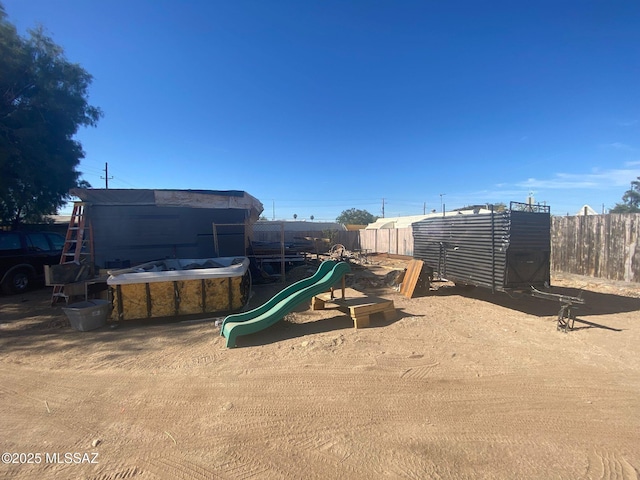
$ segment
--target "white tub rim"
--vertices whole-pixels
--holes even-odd
[[[167,259],[144,263],[130,268],[107,271],[110,275],[107,280],[107,285],[122,285],[196,280],[203,279],[242,277],[248,271],[250,260],[246,257],[236,256],[238,257],[217,257],[198,259]],[[222,267],[161,271],[144,271],[145,268],[150,268],[165,262],[178,262],[185,266],[194,263],[204,263],[209,260],[226,265]],[[241,260],[234,264],[233,262]]]

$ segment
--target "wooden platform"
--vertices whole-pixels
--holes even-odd
[[[377,313],[383,313],[385,320],[393,320],[396,316],[396,311],[393,301],[377,297],[369,297],[353,289],[348,288],[344,290],[344,297],[338,296],[340,291],[323,293],[312,298],[312,310],[320,310],[324,309],[326,303],[335,304],[339,310],[344,312],[350,315],[354,322],[354,328],[368,327],[370,323],[370,315]]]

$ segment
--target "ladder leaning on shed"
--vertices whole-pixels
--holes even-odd
[[[74,202],[74,204],[61,256],[60,264],[67,264],[74,263],[81,266],[81,268],[76,276],[75,281],[79,280],[87,270],[92,274],[94,260],[93,239],[93,235],[90,222],[87,222],[87,204],[83,202]],[[64,284],[54,284],[51,303],[53,305],[57,303],[61,298],[68,302],[69,296],[64,293]]]

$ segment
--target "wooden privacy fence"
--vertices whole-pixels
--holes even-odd
[[[392,229],[360,230],[360,245],[362,249],[366,249],[376,253],[384,253],[411,256],[413,256],[413,250],[414,244],[412,227],[406,228]]]
[[[608,214],[603,215],[552,217],[551,240],[552,270],[556,271],[631,282],[640,282],[640,249],[638,245],[640,234],[640,214]]]

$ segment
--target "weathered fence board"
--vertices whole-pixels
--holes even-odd
[[[410,228],[391,229],[359,230],[361,248],[369,250],[378,253],[385,253],[409,256],[413,256],[413,247],[414,242],[412,229]]]
[[[552,217],[552,270],[556,271],[631,282],[640,282],[640,249],[638,245],[640,234],[640,214],[608,214],[604,215]]]

